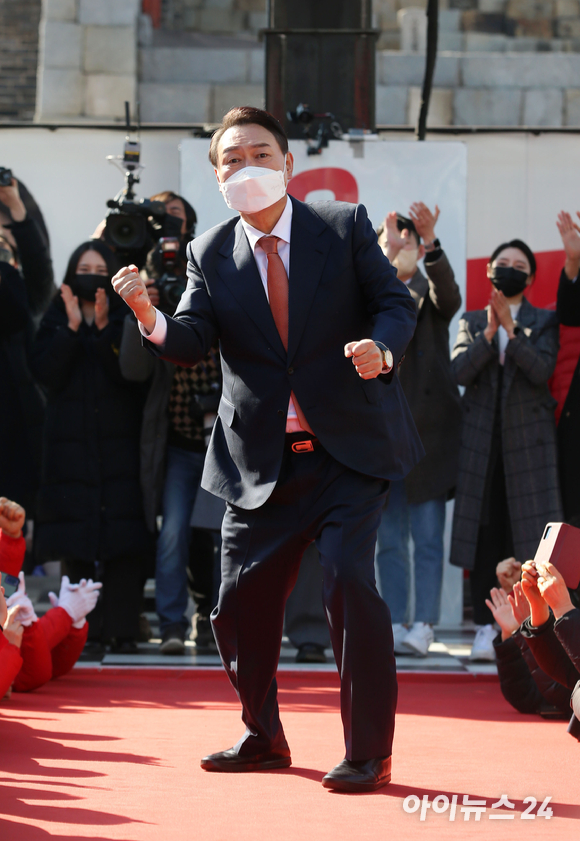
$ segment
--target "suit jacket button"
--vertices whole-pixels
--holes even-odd
[[[291,375],[295,372],[294,371],[293,367],[289,367],[287,371],[288,374]]]
[[[280,416],[283,416],[284,414],[283,410],[279,409],[281,410],[277,410],[277,414]]]

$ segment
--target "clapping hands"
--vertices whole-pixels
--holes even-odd
[[[503,589],[493,588],[490,592],[491,600],[486,600],[486,604],[491,611],[502,632],[502,640],[506,639],[516,631],[530,614],[530,609],[522,590],[520,582],[515,582],[512,593],[508,596]]]
[[[561,237],[566,255],[565,273],[570,280],[574,280],[577,276],[580,269],[580,227],[573,220],[571,215],[565,211],[561,211],[558,215],[556,224]],[[580,217],[580,213],[577,212],[576,216]]]
[[[61,587],[58,597],[53,591],[48,594],[52,607],[62,607],[73,620],[73,627],[80,628],[84,625],[86,616],[94,609],[98,600],[99,591],[102,587],[102,583],[90,580],[82,579],[79,584],[71,584],[68,576],[62,576]]]
[[[10,598],[5,601],[10,614],[10,608],[19,607],[18,620],[24,627],[28,627],[38,620],[34,608],[30,599],[26,594],[25,576],[21,570],[18,577],[19,579],[19,585],[17,589]]]

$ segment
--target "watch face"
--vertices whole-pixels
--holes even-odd
[[[391,351],[388,349],[384,351],[384,361],[387,367],[392,368],[394,363],[393,355]]]

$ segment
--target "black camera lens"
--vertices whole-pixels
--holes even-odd
[[[130,249],[141,248],[145,245],[147,236],[147,222],[144,216],[137,214],[129,214],[113,211],[107,217],[105,231],[105,240],[111,245],[119,249]]]
[[[10,169],[2,167],[0,167],[0,186],[2,187],[11,186],[12,182],[12,173]]]

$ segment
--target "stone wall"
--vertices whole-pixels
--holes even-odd
[[[580,0],[447,0],[449,6],[440,10],[438,47],[440,51],[531,52],[580,52]],[[425,4],[422,0],[409,0],[409,4],[397,12],[397,23],[400,30],[400,43],[384,44],[385,48],[417,49],[424,50],[426,25]],[[401,2],[401,0],[376,0],[377,4]]]
[[[490,126],[522,126],[545,127],[580,126],[580,54],[552,53],[510,54],[494,55],[492,61],[488,54],[448,54],[439,55],[437,62],[428,125],[433,126],[461,125]],[[389,125],[412,124],[416,121],[420,91],[424,72],[424,55],[385,51],[379,54],[377,60],[377,123]]]
[[[38,86],[36,120],[41,121],[63,118],[124,119],[124,102],[129,101],[134,109],[136,98],[137,76],[137,28],[141,0],[42,0],[42,17],[40,27],[40,53],[38,65]]]
[[[38,48],[38,33],[41,8],[41,0],[0,0],[0,120],[23,121],[32,120],[35,111],[36,91],[36,75]]]
[[[184,31],[197,31],[209,33],[234,35],[246,32],[255,33],[267,26],[267,17],[266,12],[267,0],[162,0],[162,24],[165,29]]]

